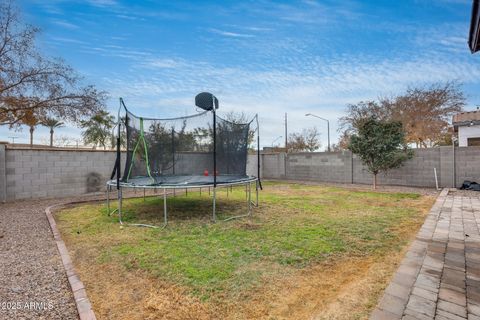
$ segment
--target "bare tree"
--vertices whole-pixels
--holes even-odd
[[[462,111],[465,105],[465,97],[458,82],[447,82],[442,84],[436,84],[426,87],[409,88],[405,94],[399,96],[394,99],[384,99],[383,104],[390,110],[391,120],[402,122],[406,135],[406,141],[410,143],[414,143],[419,147],[431,147],[437,145],[443,141],[449,127],[449,123],[453,115]]]
[[[49,114],[59,118],[76,122],[83,118],[96,113],[103,108],[106,94],[96,89],[92,86],[82,86],[80,76],[60,59],[49,59],[42,56],[35,44],[35,38],[38,33],[39,29],[22,22],[18,10],[10,0],[0,3],[0,125],[8,125],[13,126],[20,125],[25,118],[33,114],[39,119],[45,119]]]
[[[335,151],[341,151],[348,150],[348,148],[350,141],[351,135],[346,132],[348,131],[343,131],[345,132],[342,132],[340,137],[338,143],[332,145],[332,150]]]
[[[343,132],[346,137],[356,132],[367,119],[374,117],[380,120],[386,120],[390,118],[390,114],[389,110],[383,103],[375,101],[361,101],[356,104],[348,104],[347,106],[346,115],[339,119],[339,129]]]
[[[310,127],[312,128],[305,129],[300,133],[291,133],[288,138],[287,144],[287,148],[288,152],[301,152],[305,151],[312,152],[319,149],[321,145],[319,139],[320,135],[316,127]]]
[[[377,101],[373,101],[361,102],[347,106],[347,113],[344,117],[340,118],[340,128],[346,136],[356,133],[358,129],[365,120],[373,116],[380,121],[398,121],[402,123],[406,136],[407,143],[413,143],[420,147],[431,147],[444,143],[446,134],[448,133],[449,121],[454,114],[462,111],[465,105],[465,97],[458,82],[451,81],[444,83],[439,83],[426,87],[418,87],[410,88],[403,94],[390,98],[382,98]]]

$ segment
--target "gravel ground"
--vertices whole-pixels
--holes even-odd
[[[59,201],[51,200],[49,201],[28,201],[0,204],[0,319],[78,319],[78,315],[71,290],[55,243],[44,211],[46,207]]]
[[[455,196],[460,196],[478,198],[480,197],[480,191],[464,190],[454,189],[450,189],[449,192],[449,194],[453,194]]]
[[[71,289],[44,210],[49,206],[66,202],[101,199],[106,195],[101,194],[59,199],[19,201],[4,204],[0,203],[0,320],[7,319],[79,319],[78,314]],[[128,191],[123,193],[125,198],[143,196],[143,191]],[[146,195],[156,195],[155,191],[147,191]],[[116,192],[112,192],[112,201],[115,201]]]

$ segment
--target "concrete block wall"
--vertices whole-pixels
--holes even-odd
[[[20,149],[10,148],[4,144],[0,144],[0,202],[28,199],[49,198],[73,196],[105,190],[105,184],[110,177],[116,158],[116,152],[112,151],[84,150]],[[247,174],[257,176],[257,155],[249,155],[247,163]],[[212,162],[206,153],[204,161],[198,161],[204,158],[195,157],[199,172],[203,173],[204,167]],[[192,166],[191,157],[186,156],[184,160]],[[124,169],[125,153],[122,153],[122,170]],[[182,161],[179,161],[178,170],[182,171]]]
[[[5,148],[5,144],[0,143],[0,202],[5,202],[6,200],[6,159]]]
[[[258,167],[257,169],[258,158],[257,154],[249,154],[247,158],[247,165],[246,169],[247,175],[254,176],[258,176]],[[263,175],[262,170],[260,170],[260,176],[262,179]],[[262,168],[262,159],[260,156],[260,164]]]
[[[411,186],[420,187],[435,187],[434,167],[437,171],[437,175],[440,175],[440,148],[431,148],[429,149],[417,149],[413,158],[405,163],[402,167],[390,170],[385,174],[381,173],[377,177],[378,184],[393,185]],[[373,177],[363,165],[360,158],[354,155],[353,160],[353,183],[368,184],[373,183]]]
[[[277,153],[273,154],[262,154],[262,172],[264,177],[275,179],[282,179],[286,178],[285,174],[287,169],[285,168],[286,162],[286,153]]]
[[[116,152],[108,151],[90,151],[74,150],[70,151],[61,150],[14,149],[6,148],[6,201],[25,199],[60,197],[76,195],[104,190],[105,183],[111,174],[116,156]]]
[[[474,181],[480,184],[480,147],[476,146],[477,147],[459,147],[455,149],[455,164],[456,168],[455,173],[456,186],[460,187],[465,180]]]
[[[455,187],[454,183],[455,171],[454,165],[456,160],[454,156],[456,152],[454,152],[454,148],[450,147],[439,147],[440,166],[439,183],[441,187]]]
[[[348,170],[345,169],[347,158],[351,158],[351,154],[344,152],[334,152],[332,153],[308,153],[288,154],[286,157],[286,176],[288,179],[303,180],[314,180],[330,182],[334,182],[351,183],[351,179],[348,174]]]
[[[480,168],[477,164],[480,160],[480,147],[458,147],[454,149],[450,146],[426,149],[416,149],[414,157],[405,163],[402,167],[388,171],[387,174],[379,173],[377,180],[379,184],[424,187],[436,187],[434,169],[436,169],[438,182],[440,187],[459,187],[464,180],[470,180],[480,182]],[[362,163],[361,159],[348,151],[327,153],[323,152],[315,153],[275,154],[262,154],[263,164],[263,172],[264,178],[323,181],[327,182],[371,184],[373,180],[373,176]]]

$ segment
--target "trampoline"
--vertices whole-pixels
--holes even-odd
[[[119,222],[123,224],[122,215],[123,189],[144,189],[157,189],[163,190],[163,228],[168,224],[167,196],[175,193],[175,189],[185,189],[200,188],[207,188],[212,198],[212,220],[216,222],[216,206],[217,188],[244,185],[248,209],[246,214],[231,217],[224,220],[244,217],[252,214],[252,205],[258,206],[258,192],[262,187],[259,177],[260,167],[260,145],[258,115],[246,122],[231,115],[226,120],[217,114],[218,100],[212,93],[202,92],[195,97],[195,104],[198,108],[196,114],[175,118],[149,118],[138,116],[129,111],[121,97],[117,127],[117,156],[111,178],[107,183],[107,206],[109,214],[118,211]],[[248,150],[256,148],[256,175],[247,175],[247,166]],[[115,187],[117,191],[118,208],[111,213],[110,206],[110,194]],[[256,200],[253,203],[251,194],[252,184],[255,184]],[[133,224],[138,226],[157,227],[153,225]],[[126,155],[122,162],[122,152]]]

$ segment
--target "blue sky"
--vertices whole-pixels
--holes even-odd
[[[480,57],[468,53],[467,40],[471,6],[471,0],[428,0],[376,1],[372,0],[314,1],[184,1],[66,0],[19,0],[26,21],[43,29],[37,45],[48,55],[62,57],[85,77],[85,81],[109,92],[108,108],[113,112],[118,106],[118,97],[123,97],[128,107],[138,114],[149,116],[165,116],[184,115],[194,112],[193,101],[195,94],[202,91],[211,91],[219,98],[222,111],[243,111],[251,115],[260,114],[263,145],[269,146],[276,137],[283,135],[283,114],[288,111],[290,131],[299,131],[305,127],[317,126],[322,134],[321,140],[325,148],[327,135],[325,124],[303,114],[310,112],[331,120],[332,143],[337,141],[337,120],[343,114],[346,104],[398,93],[413,85],[423,85],[439,81],[460,80],[468,97],[468,110],[480,104]],[[78,136],[79,130],[70,127],[58,130],[60,136]],[[28,130],[9,134],[3,129],[1,136],[15,135],[24,141],[28,141]],[[37,142],[47,136],[47,130],[39,129]]]

